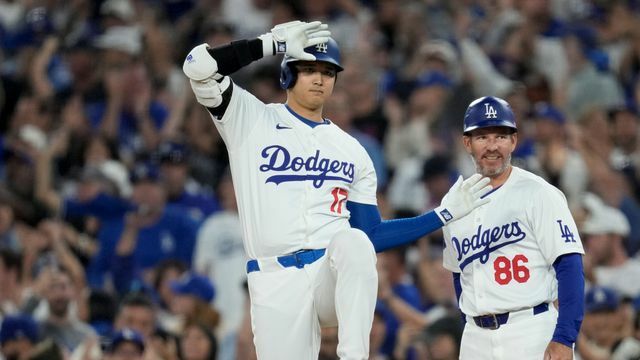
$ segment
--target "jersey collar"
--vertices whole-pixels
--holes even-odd
[[[325,118],[323,118],[323,122],[319,123],[308,119],[300,115],[293,110],[286,104],[285,105],[286,109],[293,115],[304,123],[308,125],[309,127],[314,128],[319,125],[323,125],[330,124],[329,120]]]
[[[488,196],[502,187],[505,184],[503,184],[499,186],[495,188],[494,188],[487,193],[480,198],[484,198]]]
[[[480,198],[484,198],[488,196],[496,191],[502,187],[506,184],[510,182],[510,180],[514,177],[514,173],[520,170],[516,167],[512,165],[511,166],[511,172],[509,175],[509,176],[506,181],[502,184],[494,188],[483,196]]]

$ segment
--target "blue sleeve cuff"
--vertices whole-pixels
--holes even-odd
[[[569,347],[573,347],[574,342],[575,344],[575,340],[571,337],[567,337],[564,333],[570,333],[574,330],[570,329],[560,329],[559,331],[559,327],[556,327],[556,329],[553,334],[552,341],[559,343],[560,343]]]

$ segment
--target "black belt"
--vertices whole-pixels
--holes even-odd
[[[476,325],[482,328],[490,329],[494,330],[507,323],[509,316],[509,312],[505,313],[484,315],[473,317],[473,319]],[[533,307],[533,316],[548,311],[549,307],[549,303],[542,303]]]

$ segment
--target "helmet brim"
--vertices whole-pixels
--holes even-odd
[[[318,59],[310,61],[308,62],[319,62],[329,64],[335,67],[337,72],[340,72],[344,70],[343,68],[332,59],[326,59],[318,58]],[[283,66],[287,66],[289,64],[293,64],[297,62],[306,61],[308,60],[302,60],[294,58],[288,58],[283,61]]]
[[[512,121],[504,120],[485,120],[487,121],[482,121],[475,124],[471,126],[465,128],[463,132],[466,134],[474,130],[482,128],[493,127],[507,127],[513,130],[513,132],[517,132],[517,128],[514,125]]]

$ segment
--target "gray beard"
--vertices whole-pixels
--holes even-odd
[[[500,175],[506,171],[510,165],[512,157],[510,153],[506,158],[506,160],[504,161],[502,166],[494,170],[483,169],[475,159],[472,155],[471,157],[473,162],[478,173],[486,177],[492,178]]]

